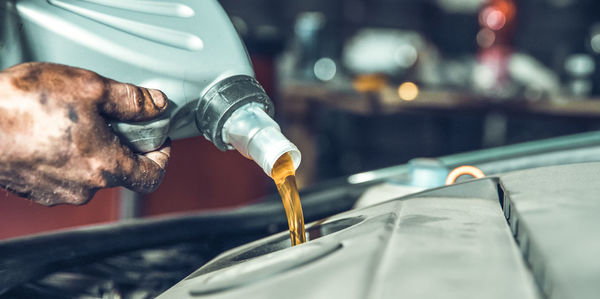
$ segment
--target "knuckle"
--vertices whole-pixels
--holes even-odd
[[[86,185],[91,187],[100,188],[108,187],[110,184],[110,179],[102,172],[97,172],[99,173],[90,174],[90,175],[85,182]]]
[[[93,196],[94,192],[95,193],[94,189],[82,188],[82,189],[72,193],[68,198],[66,201],[66,203],[74,205],[83,205],[89,202]]]
[[[89,202],[92,198],[95,193],[94,189],[90,190],[86,190],[86,192],[77,196],[74,204],[77,205],[83,205]]]
[[[101,77],[93,72],[89,72],[86,76],[88,78],[83,78],[85,88],[85,92],[89,95],[90,98],[95,99],[103,99],[106,94],[106,85]]]
[[[76,88],[71,91],[65,91],[71,93],[77,98],[89,100],[97,100],[102,98],[106,91],[105,85],[105,78],[96,73],[88,70],[72,67],[64,66],[64,67],[56,71],[56,77],[66,82],[69,82],[69,86],[76,86]]]
[[[61,199],[62,198],[51,197],[46,194],[42,192],[37,192],[33,191],[26,195],[25,194],[15,193],[19,196],[30,199],[32,201],[44,206],[51,206],[55,204],[60,203]]]
[[[49,207],[66,202],[61,198],[54,198],[52,199],[45,197],[31,196],[29,199],[41,205]]]

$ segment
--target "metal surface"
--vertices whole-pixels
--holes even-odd
[[[501,176],[501,183],[504,190],[505,213],[524,257],[532,268],[534,276],[547,298],[598,298],[600,293],[600,260],[598,256],[600,249],[600,163],[588,163],[527,170]]]
[[[367,208],[343,213],[309,225],[307,236],[310,242],[290,248],[285,232],[237,248],[221,255],[163,294],[159,298],[350,298],[390,298],[394,297],[423,298],[538,298],[537,288],[514,242],[499,203],[497,184],[492,178],[430,191]]]
[[[600,162],[530,169],[430,190],[385,202],[377,205],[340,214],[309,225],[307,236],[310,242],[289,249],[285,232],[227,251],[163,294],[159,298],[328,298],[440,298],[597,298],[600,291],[600,260],[596,258],[600,249],[600,184]],[[319,258],[298,258],[305,250],[307,255]]]

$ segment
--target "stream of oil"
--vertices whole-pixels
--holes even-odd
[[[286,212],[290,233],[292,246],[298,245],[306,242],[305,228],[303,214],[300,200],[296,184],[295,175],[295,170],[291,156],[287,153],[279,158],[274,165],[271,176],[275,183],[282,200]]]

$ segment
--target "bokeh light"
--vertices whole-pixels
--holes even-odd
[[[481,12],[480,17],[480,21],[481,25],[485,26],[493,30],[499,30],[503,28],[507,20],[506,16],[503,11],[492,6],[486,8]]]
[[[600,33],[593,35],[590,42],[591,42],[591,46],[594,52],[599,53],[600,53]]]
[[[379,74],[367,74],[363,75],[359,75],[353,80],[352,84],[355,90],[359,92],[373,92],[380,91],[388,85],[387,79],[383,75]]]
[[[398,95],[402,100],[407,101],[411,101],[416,99],[419,93],[419,89],[417,85],[415,83],[411,82],[405,82],[398,86]]]
[[[335,63],[332,59],[325,57],[319,59],[315,62],[313,70],[314,72],[315,77],[322,81],[328,81],[334,78],[337,69]]]
[[[495,40],[495,33],[491,30],[487,28],[483,28],[477,33],[476,40],[478,45],[482,48],[488,48],[494,44]]]

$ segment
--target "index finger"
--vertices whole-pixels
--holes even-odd
[[[123,83],[108,79],[106,83],[107,93],[106,97],[100,105],[100,112],[107,117],[115,120],[129,122],[150,120],[156,117],[165,111],[168,105],[168,100],[165,94],[158,90],[140,87],[129,83]]]

